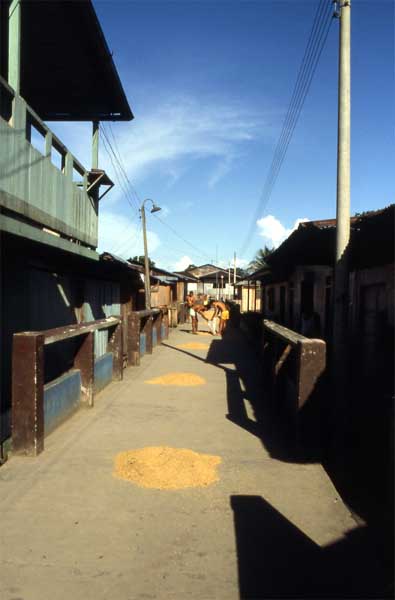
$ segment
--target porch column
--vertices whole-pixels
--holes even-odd
[[[93,121],[92,126],[92,169],[98,169],[99,161],[99,121]]]
[[[8,31],[9,35],[8,50],[8,83],[15,91],[19,96],[20,90],[21,58],[21,4],[20,0],[12,0],[9,7],[8,22]]]

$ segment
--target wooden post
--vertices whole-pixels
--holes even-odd
[[[163,316],[163,320],[162,320],[164,327],[164,334],[163,339],[168,339],[169,335],[169,309],[167,308],[164,313]]]
[[[140,365],[140,333],[141,321],[138,315],[134,311],[128,315],[128,325],[127,346],[128,366],[136,366]]]
[[[45,155],[51,162],[52,148],[52,141],[53,135],[52,137],[52,132],[48,130],[46,133],[45,138]]]
[[[100,126],[99,121],[93,121],[92,124],[92,169],[98,169],[99,165],[99,138]]]
[[[152,354],[153,350],[153,341],[152,336],[153,322],[153,318],[151,314],[146,320],[146,322],[144,326],[144,332],[146,335],[146,353],[148,354]]]
[[[12,432],[13,452],[30,456],[36,456],[44,450],[44,391],[44,335],[34,332],[14,334],[13,339],[12,364]]]
[[[122,322],[119,322],[115,327],[113,332],[108,342],[107,348],[107,352],[113,352],[113,380],[121,381],[123,378],[123,345],[122,326]]]
[[[74,368],[79,369],[81,374],[81,402],[86,404],[89,407],[93,407],[94,403],[94,333],[90,332],[83,336],[80,347],[78,349],[74,359]]]
[[[16,92],[19,96],[20,90],[21,64],[21,4],[20,0],[12,0],[9,6],[8,21],[8,83]]]
[[[68,151],[66,154],[65,159],[64,175],[71,181],[73,180],[73,175],[74,159],[72,154]]]

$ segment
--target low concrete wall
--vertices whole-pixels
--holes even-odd
[[[111,352],[103,355],[96,359],[95,358],[94,371],[94,393],[98,392],[108,385],[112,381],[113,375],[113,355]]]
[[[146,352],[146,334],[144,333],[140,333],[140,357],[144,355]]]
[[[44,432],[46,436],[51,432],[74,412],[80,407],[81,374],[79,370],[73,370],[44,386]]]

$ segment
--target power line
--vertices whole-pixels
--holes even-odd
[[[127,248],[129,244],[135,243],[137,247],[140,240],[140,236],[142,236],[142,226],[140,222],[140,226],[133,231],[129,236],[127,240],[126,238],[121,244],[117,246],[116,250],[112,253],[116,254],[121,255]]]
[[[161,219],[155,214],[154,217],[171,231],[176,236],[180,239],[186,244],[190,246],[194,250],[196,254],[200,256],[206,260],[210,260],[209,255],[208,255],[204,253],[190,242],[187,240],[172,227]]]
[[[108,142],[118,164],[120,168],[127,185],[128,185],[139,209],[141,204],[141,200],[138,193],[136,189],[133,185],[129,178],[123,161],[122,156],[119,150],[117,141],[113,130],[109,122],[109,129],[114,143],[115,151],[111,144],[111,143],[106,134],[105,128],[103,128],[103,132]]]
[[[128,190],[123,180],[118,167],[114,161],[113,157],[107,145],[106,138],[102,136],[103,146],[106,152],[109,157],[114,170],[115,175],[127,201],[135,212],[137,216],[138,213],[138,209],[132,202],[129,196]]]
[[[122,165],[121,160],[114,149],[105,131],[104,126],[100,130],[103,145],[110,159],[112,165],[119,184],[124,194],[127,201],[137,215],[139,207],[136,197],[137,193],[131,184]]]
[[[301,64],[298,73],[293,92],[284,121],[280,136],[277,142],[270,167],[264,185],[260,200],[243,245],[239,253],[240,257],[244,254],[250,244],[257,220],[266,208],[286,155],[290,142],[312,82],[321,54],[326,42],[332,20],[332,9],[327,0],[321,0],[316,12]]]

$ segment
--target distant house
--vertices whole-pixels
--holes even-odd
[[[206,264],[199,266],[192,265],[183,271],[176,274],[187,276],[193,280],[188,283],[188,291],[205,294],[217,298],[230,299],[234,297],[233,274],[232,268],[227,270],[211,264]],[[240,280],[239,275],[236,280]]]
[[[250,281],[246,279],[236,283],[235,289],[235,300],[237,304],[239,304],[241,312],[255,311],[260,313],[261,309],[261,296],[260,281],[258,280]]]

